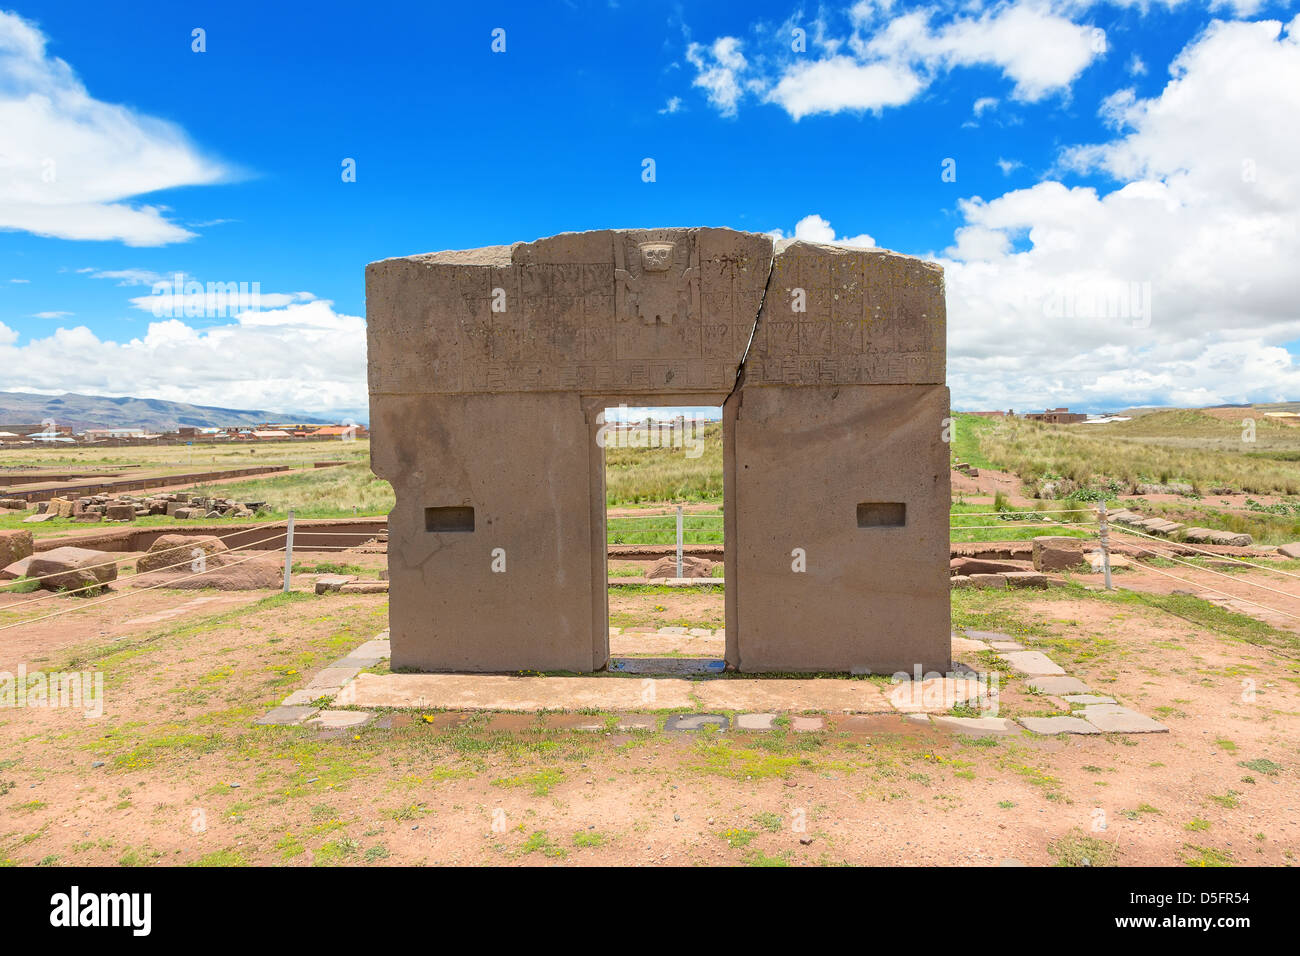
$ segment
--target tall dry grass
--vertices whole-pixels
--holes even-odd
[[[1300,451],[1300,430],[1256,418],[1256,442],[1242,441],[1243,426],[1189,411],[1149,414],[1127,424],[1054,426],[1012,418],[977,428],[981,454],[996,468],[1011,471],[1032,486],[1061,478],[1078,487],[1133,492],[1138,484],[1190,483],[1197,494],[1208,494],[1224,488],[1246,493],[1292,495],[1300,493],[1300,465],[1267,455],[1285,456],[1291,451]]]

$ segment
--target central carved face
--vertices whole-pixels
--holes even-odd
[[[674,247],[673,243],[655,242],[646,242],[639,245],[642,260],[643,272],[663,272],[668,270],[671,264]]]

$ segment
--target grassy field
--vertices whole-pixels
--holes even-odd
[[[319,460],[369,461],[369,442],[365,440],[347,441],[329,440],[259,444],[251,445],[245,442],[183,445],[108,447],[65,445],[34,447],[0,446],[0,486],[4,480],[4,471],[49,468],[89,472],[133,466],[171,473],[192,470],[218,470],[273,465],[309,466]]]
[[[1131,421],[1094,426],[1056,426],[1016,419],[993,421],[958,414],[955,450],[971,464],[1014,472],[1031,487],[1052,481],[1064,495],[1080,488],[1108,494],[1133,493],[1139,484],[1186,483],[1199,495],[1236,491],[1251,494],[1300,495],[1300,469],[1288,459],[1300,457],[1300,428],[1283,425],[1262,417],[1255,418],[1254,441],[1243,441],[1242,419],[1251,416],[1247,409],[1235,420],[1212,416],[1196,410],[1175,410],[1146,414]]]
[[[699,436],[703,450],[698,458],[688,458],[682,448],[641,448],[609,447],[605,448],[607,505],[612,506],[664,501],[721,502],[723,494],[722,465],[722,427],[720,423],[702,427]]]

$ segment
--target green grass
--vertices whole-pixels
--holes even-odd
[[[612,506],[650,502],[680,501],[697,502],[720,502],[723,496],[722,477],[722,425],[718,423],[703,426],[697,436],[701,444],[702,454],[695,458],[687,457],[686,449],[669,447],[647,448],[605,447],[607,505]]]
[[[1300,495],[1300,474],[1290,462],[1272,456],[1300,452],[1300,429],[1274,422],[1247,408],[1238,419],[1220,419],[1196,410],[1173,410],[1139,416],[1132,421],[1092,426],[1049,425],[1017,418],[976,424],[967,416],[958,416],[957,435],[978,443],[979,455],[993,467],[1015,473],[1030,487],[1051,480],[1062,497],[1076,489],[1101,489],[1131,493],[1142,483],[1184,482],[1203,495],[1226,487],[1246,493]],[[1256,442],[1242,441],[1241,417],[1256,419]]]

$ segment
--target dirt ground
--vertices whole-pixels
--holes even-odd
[[[615,732],[569,730],[561,716],[380,712],[377,721],[355,732],[253,725],[253,721],[323,668],[386,627],[385,595],[262,595],[159,591],[72,614],[76,628],[0,631],[0,669],[97,670],[104,675],[104,715],[92,720],[75,708],[0,708],[0,862],[31,864],[731,864],[765,865],[1082,864],[1292,865],[1300,848],[1300,638],[1186,596],[1096,593],[1069,586],[1048,591],[954,592],[954,625],[1006,633],[1048,654],[1095,689],[1164,723],[1169,734],[1131,736],[966,738],[911,724],[899,717],[832,719],[824,732],[707,733]],[[688,593],[611,590],[611,613],[626,623],[721,626],[723,592]],[[1067,705],[1004,675],[999,711],[1005,716],[1062,713]]]

